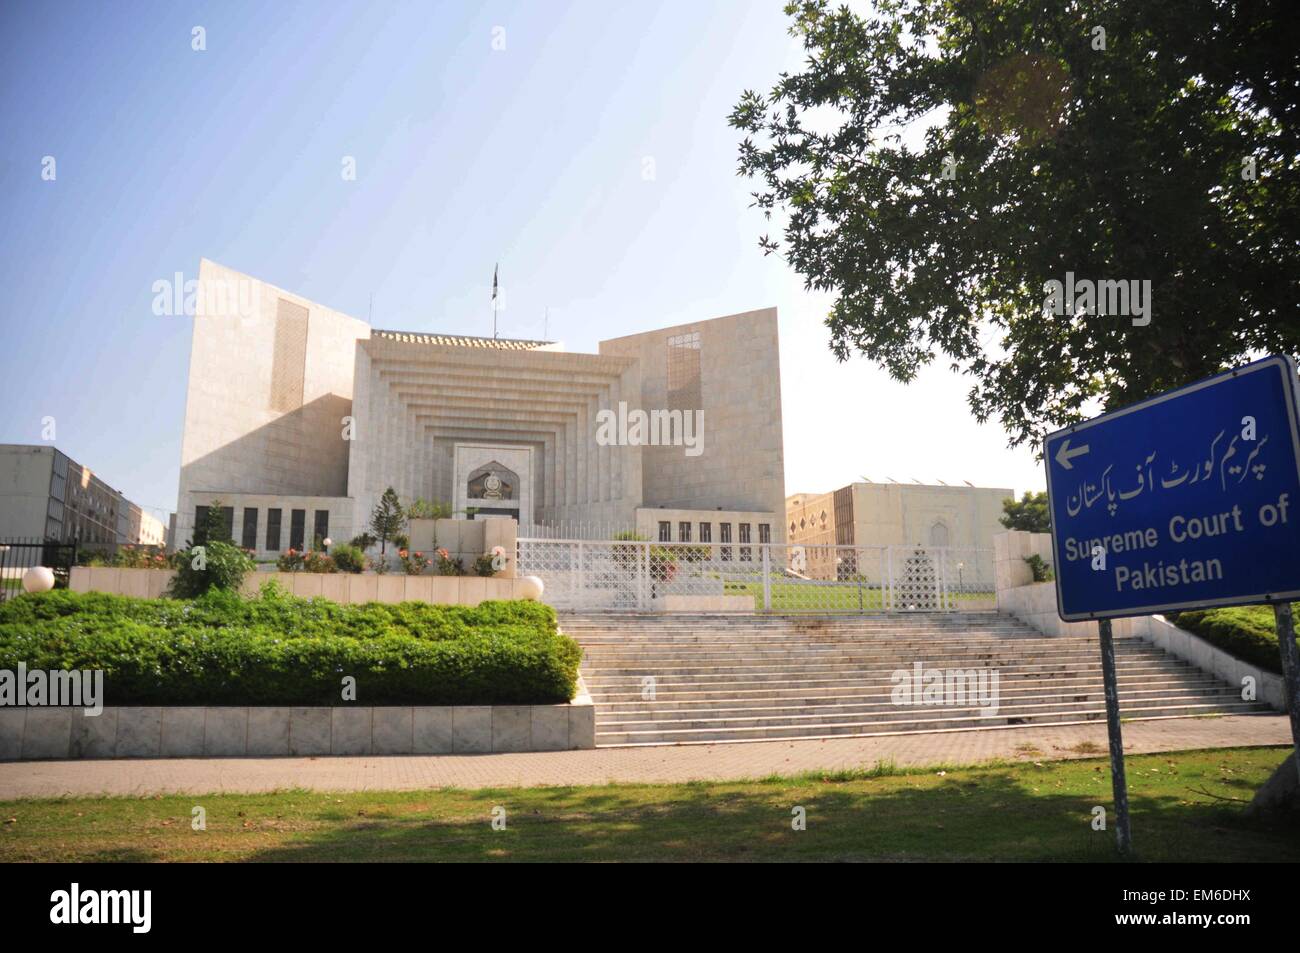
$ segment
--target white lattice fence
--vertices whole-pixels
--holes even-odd
[[[547,602],[561,608],[654,610],[665,596],[749,597],[756,612],[860,613],[886,611],[941,611],[994,608],[992,550],[945,547],[857,546],[803,546],[784,544],[690,543],[520,538],[518,571],[543,578]]]

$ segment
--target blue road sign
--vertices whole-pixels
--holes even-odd
[[[1297,371],[1289,357],[1270,357],[1051,434],[1044,442],[1059,614],[1068,621],[1136,615],[1206,606],[1255,603],[1300,597],[1300,432],[1297,425]]]

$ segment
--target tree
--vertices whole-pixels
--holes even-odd
[[[381,543],[381,555],[386,554],[386,541],[400,533],[407,521],[399,499],[394,489],[390,486],[384,492],[379,502],[371,513],[370,530]]]
[[[200,523],[195,527],[194,544],[200,545],[210,542],[223,542],[234,543],[225,521],[223,501],[218,499],[211,502],[208,506]]]
[[[450,518],[454,511],[451,503],[432,501],[422,498],[416,498],[406,509],[406,516],[411,519],[432,519],[436,520]]]
[[[1280,0],[1235,4],[1219,0],[1085,0],[1068,4],[987,0],[878,0],[866,17],[820,0],[799,0],[786,7],[809,58],[801,72],[782,74],[769,95],[745,91],[729,120],[743,131],[738,171],[761,184],[754,203],[768,218],[780,211],[785,243],[762,236],[764,252],[781,251],[811,289],[834,293],[827,324],[837,359],[859,351],[905,382],[938,357],[973,378],[969,404],[978,421],[999,418],[1012,444],[1037,446],[1050,430],[1221,370],[1260,352],[1300,352],[1300,133],[1300,74],[1295,65],[1300,19]],[[1109,313],[1045,313],[1049,282],[1067,283],[1067,272],[1090,281],[1149,281],[1149,320]]]
[[[1009,530],[1019,530],[1037,533],[1050,533],[1051,529],[1047,493],[1026,491],[1019,502],[1010,497],[1003,501],[1004,516],[999,517],[999,522]]]

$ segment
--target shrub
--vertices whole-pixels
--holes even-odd
[[[147,547],[143,548],[128,544],[121,547],[113,557],[111,565],[122,568],[138,568],[161,569],[171,568],[171,562],[162,551]]]
[[[536,602],[485,602],[473,607],[413,603],[348,605],[292,597],[269,581],[256,599],[217,589],[190,601],[59,591],[19,596],[0,604],[0,669],[14,670],[20,660],[33,669],[99,669],[105,672],[105,697],[108,705],[177,704],[204,705],[341,705],[341,679],[348,674],[357,679],[359,705],[545,704],[566,702],[574,693],[582,649],[558,631],[553,609]]]
[[[451,504],[444,502],[435,502],[420,498],[416,498],[405,510],[408,519],[443,519],[448,518],[454,513]]]
[[[668,547],[658,546],[651,546],[649,553],[650,573],[657,582],[670,582],[677,572],[677,565],[674,556],[674,550]]]
[[[374,545],[377,539],[368,533],[364,532],[353,537],[350,541],[348,545],[364,551],[368,549]]]
[[[1051,566],[1043,560],[1041,556],[1035,554],[1022,559],[1030,566],[1034,583],[1040,582],[1053,581],[1055,577]]]
[[[639,565],[643,547],[631,545],[620,546],[616,545],[611,548],[614,561],[624,570],[630,570]],[[629,543],[648,541],[648,537],[642,535],[634,531],[623,531],[618,533],[612,538],[616,541]]]
[[[361,573],[365,567],[365,556],[363,550],[351,544],[341,544],[334,547],[331,555],[335,565],[339,571],[347,573]]]
[[[292,548],[290,548],[279,557],[276,564],[278,571],[285,572],[296,572],[300,571],[304,568],[305,558],[304,554]]]
[[[1170,621],[1182,629],[1195,633],[1234,657],[1271,672],[1281,674],[1280,648],[1276,632],[1274,612],[1271,606],[1259,605],[1255,606],[1237,606],[1185,612],[1169,617]],[[1293,612],[1300,609],[1300,602],[1293,606]]]
[[[410,553],[407,549],[403,548],[399,550],[399,558],[404,571],[408,575],[419,575],[425,572],[431,564],[431,560],[421,552]]]
[[[448,576],[459,576],[464,574],[462,560],[458,558],[454,560],[450,557],[449,551],[444,548],[439,548],[436,552],[437,561],[436,568],[437,575]]]
[[[338,571],[337,567],[333,558],[321,552],[315,551],[307,551],[303,557],[303,567],[306,572],[313,573],[334,573]]]
[[[201,595],[212,589],[224,590],[233,592],[239,589],[248,573],[255,571],[256,565],[250,553],[222,540],[211,540],[205,544],[193,546],[177,554],[175,560],[176,573],[169,586],[169,594],[177,598],[190,598]]]
[[[506,555],[504,547],[499,545],[493,547],[491,551],[477,558],[472,566],[477,576],[488,577],[493,576],[508,565],[509,559]]]

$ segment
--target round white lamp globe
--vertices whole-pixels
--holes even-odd
[[[539,600],[544,590],[544,583],[538,576],[525,576],[520,579],[520,595],[523,599],[530,600]]]
[[[22,586],[25,591],[31,593],[50,591],[54,586],[55,581],[53,572],[49,567],[35,566],[28,569],[22,577]]]

